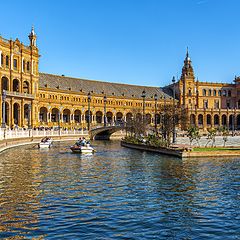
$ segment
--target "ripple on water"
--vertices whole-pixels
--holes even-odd
[[[56,239],[239,239],[240,233],[239,228],[240,216],[239,206],[240,194],[239,159],[213,159],[184,160],[122,148],[117,141],[107,142],[94,142],[97,153],[91,156],[86,156],[71,154],[65,147],[72,144],[65,142],[55,144],[53,148],[43,151],[26,146],[2,153],[0,160],[0,238],[19,239],[33,238]]]

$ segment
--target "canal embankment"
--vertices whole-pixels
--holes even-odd
[[[144,151],[152,152],[156,153],[161,154],[178,157],[179,158],[192,158],[213,157],[240,157],[240,146],[234,146],[222,147],[218,146],[214,147],[191,147],[190,145],[184,144],[178,144],[172,145],[169,147],[159,147],[153,146],[143,143],[132,143],[124,141],[121,141],[121,146],[133,149]]]
[[[36,144],[36,145],[41,141],[42,137],[38,136],[34,136],[36,137],[22,137],[7,139],[0,140],[0,154],[1,152],[14,147],[18,147],[24,145],[32,144]],[[71,135],[57,136],[53,136],[53,141],[65,141],[76,140],[80,137],[88,137],[88,134],[81,134],[77,135]]]
[[[56,131],[37,131],[33,130],[29,131],[25,130],[26,131],[21,131],[17,130],[19,131],[0,131],[0,152],[11,148],[20,146],[24,145],[33,144],[37,145],[41,140],[42,138],[46,136],[50,137],[55,141],[65,141],[76,140],[80,137],[84,137],[88,139],[89,135],[87,131],[60,131],[62,132]],[[120,140],[124,135],[122,131],[111,134],[111,139],[116,139]]]

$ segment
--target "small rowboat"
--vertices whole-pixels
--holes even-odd
[[[89,145],[91,144],[85,144],[87,145],[77,146],[79,145],[74,145],[70,147],[71,151],[74,153],[93,153],[95,150]]]
[[[38,145],[39,148],[50,148],[52,145],[53,140],[50,138],[43,138],[39,144]]]

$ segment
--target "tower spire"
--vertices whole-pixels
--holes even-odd
[[[30,46],[32,46],[36,47],[36,41],[37,37],[34,30],[34,26],[32,26],[31,31],[28,37],[29,37],[30,42]]]

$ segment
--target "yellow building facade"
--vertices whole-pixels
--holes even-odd
[[[87,128],[89,120],[91,127],[103,125],[105,120],[109,124],[119,122],[127,121],[135,115],[140,117],[144,114],[146,119],[149,124],[160,123],[160,114],[158,110],[160,105],[169,104],[173,104],[173,87],[176,93],[176,98],[180,107],[187,109],[186,113],[188,116],[189,124],[195,125],[204,130],[210,127],[214,127],[225,126],[231,129],[238,129],[240,126],[240,78],[235,78],[235,83],[229,84],[201,82],[195,79],[193,67],[188,52],[184,61],[181,78],[174,84],[162,88],[113,83],[74,78],[43,73],[39,73],[38,68],[40,55],[36,44],[37,38],[33,28],[29,35],[30,45],[26,46],[17,39],[14,41],[5,39],[0,36],[0,72],[1,86],[0,84],[1,98],[0,119],[2,127],[14,128],[16,126],[25,128],[30,127],[49,127],[47,128],[61,127],[71,129]]]
[[[195,79],[194,72],[191,60],[187,51],[182,72],[181,77],[176,86],[177,96],[179,100],[179,105],[183,108],[187,109],[189,120],[189,124],[194,125],[204,130],[208,128],[217,128],[221,126],[225,127],[229,129],[234,130],[240,129],[240,78],[235,76],[234,83],[230,84],[226,83],[219,83],[201,82]],[[174,86],[168,86],[171,88]]]
[[[153,124],[155,120],[155,113],[160,104],[167,103],[172,103],[172,98],[161,90],[159,87],[151,87],[112,83],[73,78],[43,73],[39,73],[38,68],[39,59],[40,55],[36,43],[37,37],[33,28],[29,36],[30,43],[29,46],[25,46],[17,39],[14,41],[0,38],[0,53],[1,57],[0,68],[0,75],[1,83],[0,87],[1,95],[1,109],[0,120],[2,125],[10,128],[19,127],[50,127],[48,128],[61,127],[71,129],[86,128],[89,120],[91,127],[103,125],[105,116],[105,121],[109,124],[125,121],[132,118],[135,113],[140,117],[144,114],[148,123]],[[159,124],[160,115],[157,113],[157,120]]]

